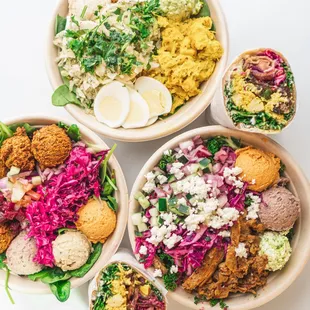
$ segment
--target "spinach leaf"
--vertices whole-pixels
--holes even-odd
[[[100,243],[98,243],[94,245],[92,254],[90,256],[87,261],[83,266],[78,269],[74,270],[70,272],[71,276],[79,278],[84,277],[88,272],[94,265],[96,263],[102,252],[102,247],[104,246]]]
[[[70,294],[71,282],[67,280],[63,280],[65,281],[60,281],[49,285],[52,293],[54,294],[59,301],[64,302],[69,298]]]
[[[211,14],[210,9],[207,3],[207,0],[203,0],[203,5],[200,11],[196,16],[199,17],[211,17]]]
[[[107,175],[107,172],[108,162],[111,157],[117,146],[115,143],[112,148],[111,148],[109,152],[106,156],[104,160],[101,165],[101,172],[100,174],[101,182],[104,183]]]
[[[58,121],[57,126],[64,129],[69,137],[76,142],[80,141],[81,140],[81,136],[79,128],[76,124],[73,124],[69,126],[63,123],[63,122],[59,122]]]
[[[59,281],[68,280],[71,276],[72,275],[68,272],[63,272],[60,268],[56,267],[55,268],[51,268],[45,269],[39,272],[32,275],[29,275],[28,278],[33,281],[39,280],[44,283],[47,284],[51,284],[55,283]]]
[[[13,131],[7,126],[1,122],[0,123],[0,147],[4,141],[9,138],[13,136]]]
[[[69,90],[68,86],[64,84],[65,85],[62,85],[55,90],[52,96],[52,103],[54,106],[58,106],[62,107],[67,105],[68,104],[74,104],[78,106],[82,107],[81,103],[74,93]]]
[[[67,20],[66,18],[59,15],[58,14],[56,18],[55,29],[55,35],[56,35],[62,31],[65,30],[66,26]]]
[[[113,196],[108,196],[106,202],[107,200],[107,203],[110,208],[111,209],[115,212],[117,212],[118,208],[118,204],[116,198],[112,197]]]
[[[25,129],[28,136],[30,136],[39,128],[36,128],[27,123],[15,123],[17,124],[10,125],[8,126],[11,131],[15,133],[17,129],[17,128],[22,127]]]

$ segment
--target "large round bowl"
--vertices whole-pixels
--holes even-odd
[[[119,205],[119,209],[117,215],[117,223],[115,231],[113,233],[104,244],[103,247],[102,253],[95,265],[92,268],[83,278],[71,278],[71,288],[76,288],[91,280],[95,275],[110,259],[116,252],[120,244],[126,229],[126,221],[128,214],[128,191],[124,175],[120,166],[114,155],[112,155],[109,161],[109,167],[114,170],[115,170],[118,190],[115,196]],[[9,281],[9,287],[14,290],[24,293],[35,294],[41,294],[50,293],[49,286],[38,281],[34,282],[25,277],[23,277],[11,274]],[[75,123],[66,119],[62,119],[50,117],[38,116],[27,116],[7,120],[3,122],[8,125],[16,123],[25,123],[25,122],[38,127],[54,124],[61,121],[69,125]],[[109,147],[95,134],[84,126],[79,124],[78,124],[83,141],[96,145],[103,149],[108,149]],[[0,285],[4,285],[5,279],[5,272],[0,269]]]
[[[131,215],[139,211],[140,208],[134,198],[134,194],[142,188],[145,182],[144,175],[151,170],[159,161],[164,151],[175,147],[181,142],[192,138],[198,134],[205,138],[218,135],[229,136],[233,136],[242,140],[243,144],[248,144],[269,152],[276,154],[283,162],[286,166],[286,174],[291,179],[290,190],[301,200],[301,215],[295,226],[295,234],[292,243],[293,250],[291,258],[283,270],[272,274],[269,278],[266,286],[258,291],[257,298],[250,294],[241,294],[235,295],[226,300],[230,310],[243,310],[256,308],[272,300],[286,290],[293,282],[302,271],[310,256],[310,245],[309,241],[310,229],[310,193],[308,181],[301,170],[287,151],[274,141],[260,134],[251,134],[236,130],[229,129],[219,126],[211,126],[209,127],[203,127],[192,130],[178,136],[168,142],[155,152],[143,167],[134,184],[129,203],[129,216],[128,227],[131,244],[133,249],[135,248],[135,228],[131,221]],[[208,303],[194,305],[194,296],[179,288],[174,292],[169,292],[169,296],[186,307],[194,309],[211,309]]]
[[[217,34],[217,38],[221,43],[224,49],[224,54],[219,62],[217,63],[215,71],[211,77],[206,83],[202,84],[201,90],[201,94],[195,97],[188,102],[173,115],[163,120],[159,121],[148,127],[136,129],[125,129],[121,128],[115,129],[109,127],[102,123],[98,122],[94,116],[85,113],[84,110],[74,105],[67,105],[66,109],[74,118],[92,130],[109,138],[121,141],[134,142],[139,142],[153,140],[169,135],[183,128],[200,116],[209,105],[213,97],[221,79],[227,63],[229,46],[228,41],[228,32],[225,18],[218,0],[208,0],[208,4],[210,8],[212,18],[216,26]],[[68,0],[60,0],[53,14],[48,33],[46,55],[46,66],[49,79],[54,90],[64,83],[62,80],[56,61],[58,51],[53,43],[55,27],[55,20],[57,15],[66,16],[68,12]]]

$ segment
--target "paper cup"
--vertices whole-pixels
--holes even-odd
[[[225,83],[229,78],[232,71],[235,67],[245,56],[258,53],[267,49],[272,51],[279,55],[283,59],[287,66],[291,69],[291,67],[286,58],[280,53],[270,48],[260,48],[258,49],[248,50],[244,52],[234,59],[234,60],[226,70],[223,76],[222,81],[217,91],[209,108],[206,112],[206,118],[207,124],[212,125],[218,124],[232,129],[236,129],[249,132],[265,134],[277,134],[289,126],[292,122],[296,114],[298,108],[297,101],[296,83],[293,87],[294,107],[294,114],[289,121],[285,127],[281,130],[263,130],[256,127],[250,127],[245,125],[241,123],[235,124],[230,116],[226,106],[227,102],[227,98],[224,94]]]
[[[89,285],[88,289],[89,305],[89,309],[92,310],[92,301],[96,296],[96,292],[98,288],[99,281],[101,274],[106,268],[112,264],[117,263],[124,263],[128,265],[133,269],[142,275],[151,283],[157,288],[159,289],[162,294],[164,298],[165,304],[167,310],[168,301],[166,296],[168,291],[159,283],[157,281],[151,274],[144,269],[143,265],[139,264],[131,252],[127,249],[121,248],[109,261],[96,275]]]

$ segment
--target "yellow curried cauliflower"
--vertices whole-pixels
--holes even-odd
[[[154,60],[159,63],[159,67],[151,71],[150,75],[165,84],[173,96],[173,104],[171,113],[174,113],[177,108],[193,97],[200,93],[200,84],[208,80],[213,73],[217,62],[223,56],[223,49],[219,41],[216,40],[215,33],[211,31],[212,25],[212,18],[206,17],[191,19],[181,22],[170,20],[164,17],[159,17],[158,20],[159,25],[162,29],[162,44]]]

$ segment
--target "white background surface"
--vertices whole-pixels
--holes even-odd
[[[309,78],[310,32],[309,20],[310,2],[305,0],[220,0],[227,17],[231,41],[230,60],[245,49],[259,47],[272,47],[282,52],[289,60],[294,71],[297,84],[299,109],[294,123],[285,131],[276,137],[277,141],[290,151],[303,169],[308,178],[310,177],[310,147],[309,130],[310,102],[308,93],[310,86]],[[0,34],[1,32],[0,69],[1,108],[0,119],[4,120],[14,115],[33,114],[39,114],[69,117],[65,110],[53,107],[50,102],[52,90],[50,86],[45,72],[44,61],[45,37],[50,16],[55,4],[55,0],[17,0],[15,1],[1,1]],[[0,309],[9,310],[13,309],[20,310],[84,310],[88,309],[87,304],[87,289],[85,285],[80,288],[72,291],[70,299],[64,304],[59,303],[52,295],[35,296],[12,293],[16,303],[15,307],[10,304],[3,290],[0,287]],[[130,190],[138,172],[150,155],[161,145],[173,136],[147,143],[137,144],[118,143],[116,155],[125,173]],[[265,310],[304,310],[309,309],[310,276],[310,264],[308,263],[303,273],[287,291],[273,301],[258,309]],[[185,130],[206,125],[203,114],[199,119],[189,126]],[[175,303],[171,302],[168,310],[176,309],[181,310],[186,309]],[[129,246],[127,236],[122,244]],[[112,145],[113,141],[105,139],[108,144]]]

